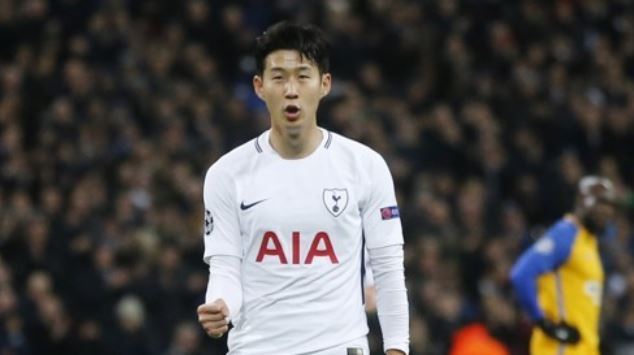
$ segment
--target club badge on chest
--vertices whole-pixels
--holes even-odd
[[[346,208],[348,204],[348,193],[347,189],[343,188],[327,188],[323,190],[323,201],[326,208],[334,217],[338,217]]]

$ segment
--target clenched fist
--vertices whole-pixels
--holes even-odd
[[[229,311],[227,306],[221,298],[214,301],[215,302],[200,305],[197,310],[199,322],[208,335],[214,338],[221,338],[228,330],[229,318]]]

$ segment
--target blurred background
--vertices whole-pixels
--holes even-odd
[[[252,93],[251,80],[255,66],[251,53],[256,35],[281,18],[315,23],[325,30],[332,41],[333,92],[323,101],[318,117],[321,126],[370,145],[387,159],[395,180],[406,240],[406,269],[411,307],[412,354],[447,354],[457,336],[472,322],[487,329],[489,341],[513,354],[525,354],[531,326],[509,288],[507,275],[517,255],[573,204],[576,180],[588,172],[610,177],[625,203],[630,203],[634,181],[634,3],[626,0],[436,0],[274,0],[182,0],[0,0],[0,354],[150,354],[171,355],[224,354],[224,342],[205,337],[196,320],[195,307],[203,302],[208,272],[202,260],[202,182],[207,167],[223,154],[269,127],[265,107]],[[606,279],[602,328],[604,354],[634,354],[634,245],[631,210],[626,210],[602,241]],[[373,308],[369,307],[372,349],[380,351],[379,330]]]

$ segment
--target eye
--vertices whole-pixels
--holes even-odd
[[[300,75],[300,77],[299,75],[300,79],[308,79],[311,77],[307,75]]]
[[[274,75],[272,79],[275,80],[281,80],[282,78],[282,76],[278,75],[275,76]]]

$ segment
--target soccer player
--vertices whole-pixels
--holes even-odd
[[[511,279],[522,307],[528,312],[535,324],[530,343],[531,354],[538,355],[560,354],[571,355],[599,355],[599,319],[604,275],[598,248],[598,239],[614,215],[615,192],[612,184],[608,179],[594,176],[586,176],[579,181],[575,212],[565,216],[553,226],[530,248],[517,261],[511,272]]]
[[[383,158],[368,147],[317,126],[316,114],[320,101],[331,89],[327,43],[321,31],[313,26],[281,22],[269,28],[257,39],[255,57],[258,71],[252,80],[255,92],[265,103],[270,116],[271,129],[223,156],[209,168],[204,183],[205,227],[204,238],[204,259],[211,269],[205,304],[198,308],[199,321],[209,336],[219,337],[228,331],[229,354],[369,354],[367,338],[368,329],[364,306],[363,283],[364,248],[367,249],[376,287],[379,317],[386,354],[407,354],[409,350],[408,309],[403,266],[403,237],[391,174]]]

